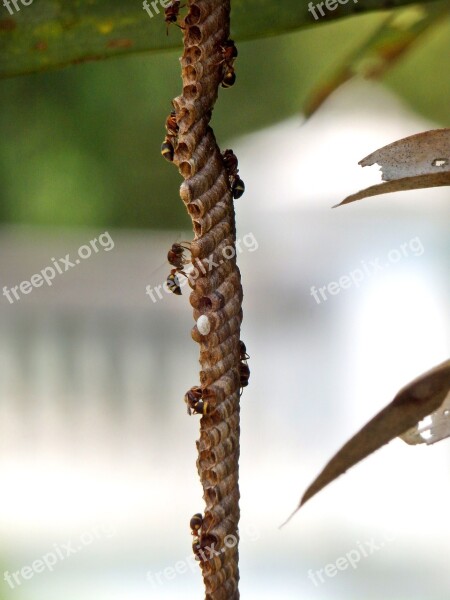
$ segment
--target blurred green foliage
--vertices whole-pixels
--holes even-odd
[[[15,9],[5,0],[5,10],[0,10],[0,77],[43,71],[86,61],[98,60],[131,53],[181,47],[180,35],[166,36],[166,27],[162,25],[164,12],[160,2],[156,1],[150,7],[148,2],[145,10],[141,1],[113,0],[78,0],[72,3],[65,0],[38,0],[30,10],[21,8],[20,2]],[[317,24],[318,15],[322,14],[320,22],[341,19],[355,14],[368,13],[386,8],[414,5],[416,0],[365,0],[361,3],[349,2],[342,4],[334,2],[334,7],[312,16],[309,3],[296,0],[231,0],[231,19],[233,26],[233,36],[239,41],[284,33]],[[437,0],[421,0],[421,6],[431,6]],[[185,2],[181,6],[180,19],[185,18]]]
[[[179,198],[178,189],[181,179],[175,168],[160,157],[160,147],[164,134],[164,120],[171,108],[170,100],[181,92],[178,52],[171,52],[133,55],[110,61],[90,63],[57,71],[3,80],[0,84],[0,221],[15,223],[160,228],[190,228],[190,222]],[[263,127],[301,112],[301,107],[314,84],[329,73],[382,22],[386,14],[371,14],[334,22],[278,37],[240,43],[236,85],[228,90],[221,90],[212,123],[221,147],[229,147],[231,138]],[[439,123],[448,122],[448,99],[450,95],[450,74],[448,66],[450,27],[448,19],[423,38],[422,42],[387,77],[388,84],[425,115]]]

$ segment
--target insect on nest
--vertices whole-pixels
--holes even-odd
[[[165,9],[165,14],[166,32],[167,36],[169,32],[169,27],[172,23],[176,25],[181,29],[185,29],[177,23],[178,18],[180,9],[186,5],[180,5],[180,0],[172,0],[169,5]]]
[[[178,132],[179,128],[177,123],[176,114],[174,110],[172,110],[166,120],[165,124],[166,132],[167,132],[163,142],[161,146],[161,153],[164,158],[170,162],[173,162],[174,156],[175,148],[177,144],[177,140]]]
[[[224,44],[220,46],[220,50],[222,55],[222,60],[217,64],[222,65],[223,63],[223,75],[222,79],[221,86],[225,88],[231,87],[235,83],[236,79],[234,68],[234,62],[238,55],[237,49],[233,40],[229,39]]]
[[[198,386],[194,386],[187,391],[184,398],[185,402],[187,405],[187,411],[189,415],[194,414],[198,414],[205,415],[210,413],[210,405],[209,400],[213,398],[214,394],[207,388],[202,388]]]
[[[245,185],[242,179],[239,177],[238,160],[236,156],[231,149],[228,149],[223,152],[222,156],[225,168],[227,172],[232,194],[234,199],[240,198],[243,194],[245,190]]]
[[[190,242],[183,242],[179,243],[175,242],[171,247],[167,255],[168,262],[174,267],[170,272],[167,278],[166,283],[170,291],[176,295],[182,295],[180,283],[177,274],[178,273],[188,277],[184,270],[183,271],[184,266],[190,262],[189,258],[187,258],[185,252],[190,250]]]

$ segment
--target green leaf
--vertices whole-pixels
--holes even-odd
[[[356,45],[352,52],[338,68],[330,75],[326,81],[318,85],[307,100],[303,111],[306,117],[310,117],[333,92],[341,85],[353,77],[359,75],[366,78],[379,78],[389,69],[393,67],[401,57],[427,33],[434,26],[441,23],[450,12],[450,5],[447,1],[425,6],[413,6],[397,12],[391,13],[385,22],[361,45]]]
[[[123,0],[81,0],[74,2],[59,0],[33,0],[29,6],[19,5],[19,12],[10,3],[10,13],[5,5],[0,5],[0,77],[5,77],[63,67],[69,65],[142,51],[157,51],[182,46],[178,28],[170,27],[167,36],[162,7],[156,1],[154,5],[160,12],[154,15],[155,9],[150,6],[152,17],[144,10],[141,2],[131,2]],[[387,5],[385,0],[363,0],[342,5],[336,4],[334,11],[323,8],[326,15],[316,20],[308,10],[309,3],[296,0],[284,0],[280,3],[273,0],[235,0],[232,4],[232,36],[239,40],[278,34],[358,13],[380,10]],[[390,0],[389,8],[413,4],[413,0]],[[430,3],[434,0],[423,0],[422,4]]]

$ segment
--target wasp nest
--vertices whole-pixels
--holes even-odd
[[[235,258],[235,220],[232,191],[228,172],[209,123],[220,84],[231,77],[223,58],[225,49],[229,47],[229,0],[191,0],[188,4],[188,14],[183,22],[184,52],[181,60],[183,93],[173,100],[174,114],[169,122],[166,152],[176,165],[184,179],[179,193],[192,220],[195,237],[190,246],[192,262],[198,270],[198,277],[189,279],[192,290],[190,300],[197,324],[192,329],[192,338],[200,344],[200,386],[190,397],[195,404],[203,389],[202,412],[197,464],[206,505],[203,516],[194,515],[194,550],[202,570],[206,591],[206,600],[229,600],[238,598],[238,550],[239,490],[238,486],[240,357],[239,344],[242,315],[242,291],[239,272]]]

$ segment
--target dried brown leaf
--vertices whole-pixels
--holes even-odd
[[[300,507],[326,486],[357,463],[396,437],[400,436],[415,426],[427,416],[438,410],[445,400],[450,390],[450,359],[426,372],[400,390],[391,403],[382,410],[372,419],[339,450],[305,492],[297,508],[288,520],[298,511]]]
[[[359,162],[362,167],[370,166],[376,163],[381,166],[382,178],[386,183],[377,184],[345,198],[338,206],[368,197],[391,192],[450,185],[450,128],[424,132],[407,137],[392,143],[377,150]]]
[[[399,437],[409,444],[414,444],[425,443],[428,445],[435,443],[450,436],[450,391],[443,403],[438,410],[433,413],[429,416],[430,421],[425,424],[419,424]]]

